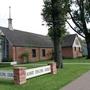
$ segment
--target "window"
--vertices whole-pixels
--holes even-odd
[[[36,57],[36,49],[32,49],[32,57]]]
[[[45,49],[42,49],[42,56],[45,57]]]
[[[81,52],[81,48],[79,46],[79,52]]]
[[[75,52],[76,51],[76,47],[74,47]]]

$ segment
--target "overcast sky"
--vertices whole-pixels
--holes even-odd
[[[41,14],[43,2],[43,0],[0,0],[0,26],[8,27],[8,23],[9,11],[9,6],[11,6],[11,16],[13,20],[13,28],[16,29],[26,31],[35,33],[39,34],[46,35],[48,31],[47,29],[49,28],[45,26],[42,26],[43,20]],[[71,33],[75,33],[71,30],[70,31]]]

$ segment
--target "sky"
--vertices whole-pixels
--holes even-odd
[[[0,26],[7,27],[8,27],[9,10],[9,6],[11,6],[11,16],[13,20],[12,22],[13,24],[13,28],[19,30],[26,31],[39,34],[46,35],[47,35],[48,31],[48,27],[44,25],[45,26],[42,26],[43,22],[43,19],[41,15],[42,10],[43,6],[43,0],[0,0]],[[70,33],[74,33],[74,31],[67,27]]]

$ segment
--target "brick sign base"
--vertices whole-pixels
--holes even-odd
[[[26,76],[25,67],[15,67],[14,70],[14,80],[15,84],[19,84],[20,85],[26,83]]]
[[[56,74],[57,72],[56,63],[52,63],[48,65],[52,66],[51,67],[51,74]]]

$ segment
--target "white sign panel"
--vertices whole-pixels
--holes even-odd
[[[14,77],[13,72],[9,71],[0,71],[0,78],[3,78],[10,79],[8,78],[13,79],[13,75]]]
[[[48,73],[52,72],[51,71],[51,68],[49,64],[48,66],[38,67],[39,68],[27,69],[26,72],[26,79],[34,77]]]

